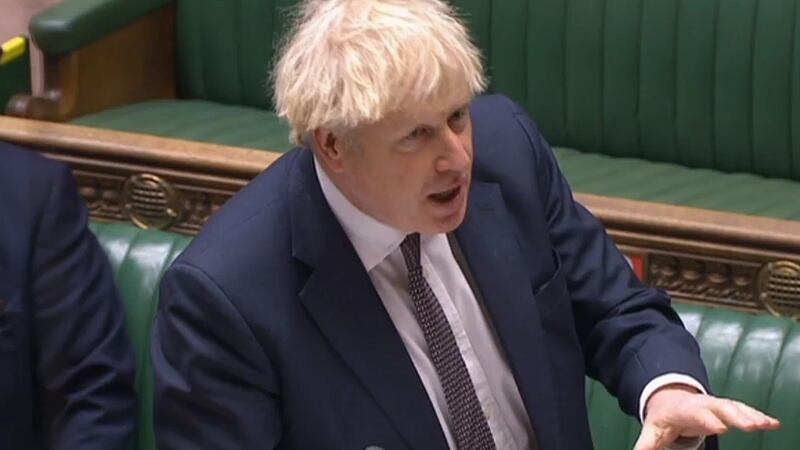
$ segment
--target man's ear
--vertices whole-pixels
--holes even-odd
[[[313,141],[313,148],[316,153],[318,159],[327,167],[334,172],[339,173],[344,170],[342,157],[344,149],[343,146],[344,141],[334,133],[332,129],[320,127],[316,129],[310,134]]]

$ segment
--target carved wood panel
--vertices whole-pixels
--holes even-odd
[[[96,220],[118,222],[131,222],[142,228],[155,228],[193,235],[198,233],[209,217],[219,210],[236,191],[171,182],[160,176],[149,173],[138,173],[126,176],[125,174],[113,175],[77,170],[76,175],[79,191],[86,201],[92,218]]]
[[[710,256],[667,251],[659,249],[636,247],[628,247],[623,244],[620,248],[628,255],[645,255],[644,270],[639,274],[647,285],[666,290],[675,299],[715,306],[721,306],[755,312],[769,312],[775,315],[800,318],[800,265],[792,261],[764,261],[736,260]]]

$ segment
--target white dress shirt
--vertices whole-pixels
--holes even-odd
[[[437,298],[451,327],[498,449],[522,450],[531,448],[535,439],[531,424],[505,355],[480,303],[476,298],[454,256],[445,234],[421,235],[421,264],[424,276]],[[406,233],[382,223],[362,212],[351,203],[333,183],[315,159],[315,167],[322,191],[329,205],[354,247],[372,282],[406,349],[430,399],[450,448],[456,450],[451,420],[441,383],[430,356],[423,332],[416,318],[413,304],[408,291],[408,273],[400,247]],[[704,389],[697,381],[684,375],[670,374],[655,379],[647,385],[641,398],[645,399],[662,385],[678,382]]]

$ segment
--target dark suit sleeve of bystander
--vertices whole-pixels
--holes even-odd
[[[47,162],[36,176],[49,184],[49,193],[36,227],[32,261],[32,314],[34,333],[34,350],[38,394],[48,449],[63,449],[102,450],[130,448],[136,420],[136,395],[134,389],[135,363],[126,328],[124,308],[117,291],[109,262],[93,234],[87,227],[88,212],[80,197],[68,166]]]

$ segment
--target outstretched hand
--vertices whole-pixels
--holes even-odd
[[[694,438],[724,433],[730,428],[736,428],[745,431],[767,430],[780,428],[780,421],[738,401],[715,397],[700,393],[690,387],[682,385],[668,385],[653,393],[647,401],[645,418],[641,434],[635,445],[633,450],[660,450],[670,447],[677,439]]]

